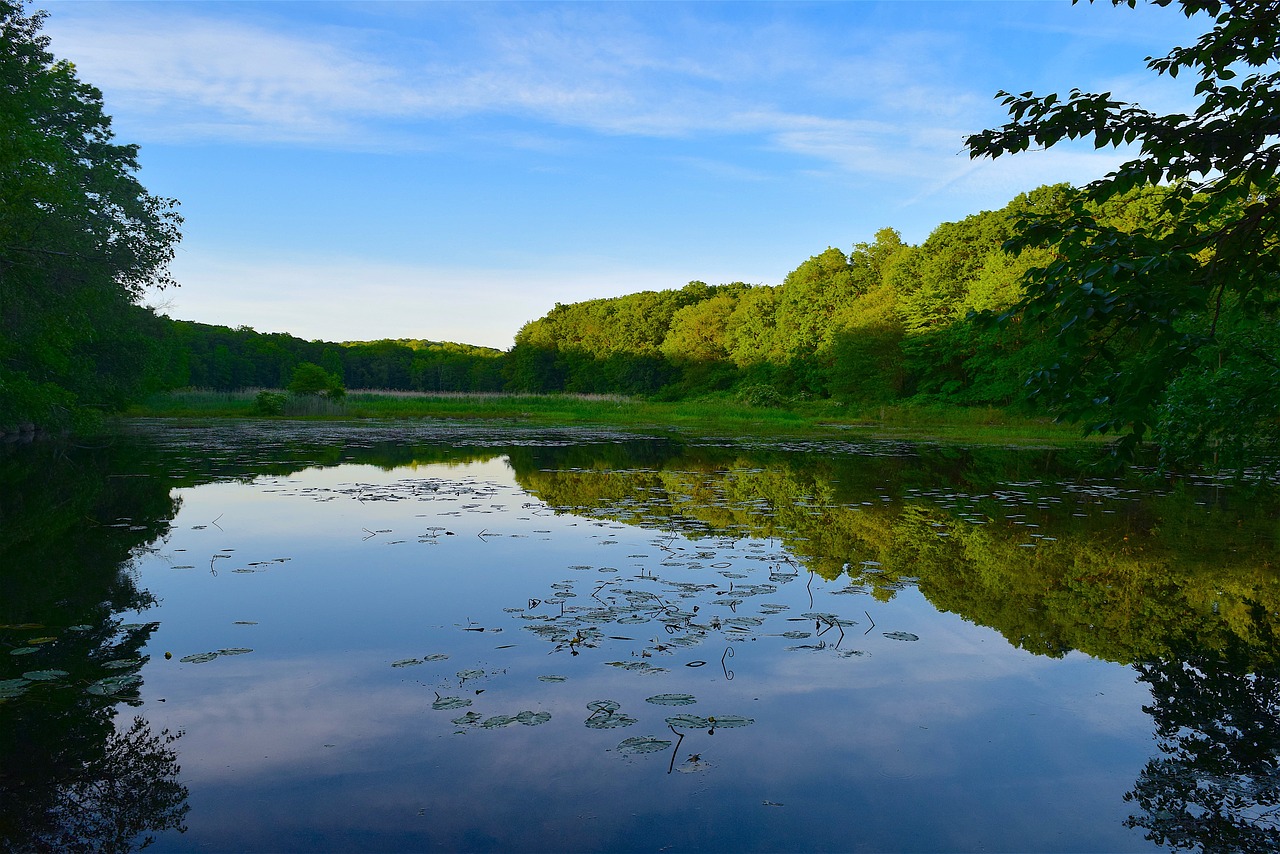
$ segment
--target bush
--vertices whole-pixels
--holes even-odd
[[[304,362],[294,368],[291,379],[288,385],[288,390],[297,395],[316,395],[325,394],[333,398],[339,398],[345,395],[345,390],[340,379],[317,364],[310,362]]]
[[[277,416],[284,415],[287,396],[282,393],[267,391],[261,391],[255,396],[254,407],[255,413],[266,416]]]
[[[770,385],[760,384],[754,384],[743,387],[739,390],[736,396],[739,402],[752,406],[761,407],[782,407],[786,404],[786,400],[777,389]]]

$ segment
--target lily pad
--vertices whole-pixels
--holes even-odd
[[[417,665],[423,663],[421,659],[413,658],[403,659],[395,661],[391,663],[391,667],[399,668]]]
[[[28,680],[20,678],[18,679],[0,680],[0,699],[8,699],[15,698],[23,694],[27,689],[30,684]]]
[[[22,674],[22,678],[32,681],[51,681],[69,675],[68,671],[58,670],[39,670],[26,672]]]
[[[451,721],[456,725],[463,726],[474,725],[478,723],[482,720],[482,716],[478,713],[474,711],[470,711]]]
[[[437,653],[427,655],[422,658],[422,662],[430,662],[446,660],[450,657],[448,654]]]
[[[545,711],[537,712],[526,710],[519,713],[515,716],[515,720],[522,725],[531,726],[537,726],[548,722],[552,717],[550,713]]]
[[[452,710],[464,708],[472,705],[472,700],[468,698],[456,697],[438,697],[432,704],[433,710]]]
[[[458,678],[462,680],[476,679],[484,676],[484,671],[479,669],[467,669],[457,673]]]
[[[738,715],[726,715],[724,716],[709,716],[708,719],[714,728],[735,728],[748,726],[754,723],[754,719]]]
[[[899,631],[883,633],[884,637],[895,640],[904,641],[918,641],[920,637],[912,633]]]
[[[117,693],[141,682],[141,677],[135,674],[124,674],[99,680],[89,685],[86,689],[88,693],[98,695],[108,695]]]
[[[494,729],[504,727],[512,724],[516,722],[518,718],[507,715],[495,715],[481,722],[479,725],[486,729]]]
[[[666,718],[666,723],[674,727],[679,727],[695,729],[709,729],[712,725],[709,719],[700,716],[689,714],[682,714]]]
[[[34,653],[40,650],[36,647],[21,647],[10,650],[10,655],[24,655]]]
[[[182,663],[204,663],[216,659],[220,654],[216,652],[208,652],[185,656],[179,659]]]
[[[617,667],[625,670],[645,673],[649,674],[661,672],[665,672],[667,668],[657,667],[643,661],[637,661],[625,662],[620,661],[616,662],[606,662],[610,666]]]
[[[672,741],[651,737],[642,737],[638,736],[626,739],[619,743],[617,748],[618,752],[627,755],[632,755],[662,752],[671,747]]]
[[[606,699],[602,700],[591,701],[587,704],[587,708],[595,712],[607,712],[611,713],[620,709],[620,704],[616,701]]]
[[[218,650],[218,653],[223,656],[228,656],[246,654],[254,651],[250,648],[226,648]]]
[[[547,683],[562,683],[567,681],[567,677],[560,675],[543,675],[538,677],[539,681]]]
[[[698,702],[693,695],[685,693],[663,693],[646,698],[646,702],[657,705],[677,706],[690,705]]]
[[[593,716],[588,718],[584,723],[588,728],[597,729],[606,729],[621,728],[633,725],[637,723],[637,719],[622,713],[616,713],[612,714]]]

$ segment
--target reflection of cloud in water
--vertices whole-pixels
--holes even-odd
[[[1126,670],[1082,659],[1053,660],[1013,648],[998,633],[934,610],[910,583],[885,603],[797,570],[774,540],[688,539],[587,518],[533,514],[502,459],[464,467],[317,469],[263,483],[236,535],[267,549],[303,538],[395,529],[384,537],[329,546],[265,575],[203,580],[228,601],[224,616],[258,618],[253,657],[186,668],[147,682],[169,698],[166,725],[188,729],[183,759],[191,778],[202,782],[203,839],[221,824],[227,839],[256,839],[256,848],[278,847],[306,828],[340,829],[366,848],[501,848],[734,847],[843,847],[856,809],[861,845],[900,849],[913,832],[934,847],[1053,847],[1071,823],[1099,827],[1097,848],[1116,848],[1120,795],[1144,759],[1098,749],[1098,735],[1145,733],[1140,696]],[[700,698],[689,713],[754,717],[749,729],[686,732],[676,761],[697,754],[712,767],[703,775],[667,775],[668,755],[624,757],[612,751],[628,736],[678,739],[664,724],[673,711],[644,703],[645,696],[681,690]],[[462,709],[432,711],[433,690],[469,698],[480,717],[550,711],[548,724],[454,733]],[[639,721],[632,727],[598,731],[584,727],[587,701],[607,698]],[[185,652],[228,645],[225,623],[185,630],[169,615],[161,632],[186,639]],[[383,542],[439,522],[441,510],[461,536],[386,550]],[[451,674],[474,667],[510,671],[459,689]],[[502,610],[537,598],[550,603],[567,591],[577,595],[539,609],[538,621]],[[839,630],[794,619],[809,611],[858,621]],[[449,661],[391,670],[390,661],[446,651]],[[416,500],[415,489],[432,480],[454,492],[447,501]],[[605,665],[613,661],[642,661],[668,670],[650,677]],[[903,829],[902,803],[928,804],[910,832]],[[727,681],[719,657],[732,642],[734,681]],[[597,647],[565,641],[593,631],[603,636]],[[568,684],[535,683],[538,674],[567,674]],[[993,820],[993,803],[1007,804],[1013,819]],[[298,647],[307,653],[282,662],[269,656]],[[552,620],[564,632],[522,630]],[[199,701],[182,699],[207,684],[213,690]],[[776,636],[792,629],[811,632],[807,640]],[[212,595],[201,602],[204,620],[215,609]],[[649,611],[648,623],[616,622]],[[917,641],[893,640],[889,631],[919,636]],[[530,536],[555,530],[550,545]],[[251,802],[256,816],[236,819]],[[410,826],[421,809],[424,830]],[[253,834],[237,824],[259,821]]]
[[[243,536],[279,537],[284,531],[291,540],[319,538],[341,540],[361,532],[360,524],[386,522],[388,516],[414,518],[415,514],[458,509],[444,505],[474,492],[517,510],[528,497],[517,485],[505,457],[482,462],[451,465],[434,464],[411,468],[400,467],[389,471],[368,464],[309,468],[282,477],[262,476],[248,489],[237,483],[214,483],[179,491],[185,504],[178,525],[206,524],[217,518],[221,531]],[[396,510],[390,510],[386,496],[411,499]],[[333,508],[316,508],[316,502],[333,502]],[[350,519],[350,523],[335,525],[334,518]],[[471,519],[458,523],[469,528]]]

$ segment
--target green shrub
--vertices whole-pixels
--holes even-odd
[[[741,388],[736,395],[738,401],[750,406],[761,407],[784,407],[787,401],[776,388],[770,385],[762,384],[753,384]]]
[[[291,379],[288,385],[288,390],[297,395],[316,395],[325,394],[333,398],[339,398],[345,395],[345,389],[337,375],[329,372],[319,365],[311,362],[302,362],[294,368]]]
[[[254,412],[259,415],[270,416],[284,415],[287,395],[278,392],[262,391],[256,395],[254,402]]]

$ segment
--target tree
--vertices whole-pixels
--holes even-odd
[[[1136,665],[1140,680],[1151,687],[1152,704],[1144,707],[1156,725],[1156,738],[1162,755],[1149,759],[1133,788],[1123,799],[1143,809],[1125,822],[1128,827],[1145,829],[1147,839],[1167,849],[1209,852],[1275,852],[1280,844],[1280,677],[1274,665],[1258,667],[1246,645],[1234,639],[1219,651],[1180,650],[1178,655]],[[1266,629],[1268,621],[1264,615],[1257,624]]]
[[[320,366],[311,362],[304,362],[294,368],[291,379],[288,385],[288,390],[298,395],[318,395],[323,394],[336,399],[345,395],[345,389],[337,376],[326,371]]]
[[[137,180],[137,146],[115,144],[110,119],[103,111],[101,92],[77,79],[73,64],[53,58],[41,29],[46,13],[25,14],[23,4],[0,0],[0,424],[31,420],[47,424],[67,423],[86,405],[119,406],[135,391],[148,366],[145,336],[137,336],[138,316],[132,309],[147,287],[173,284],[164,270],[180,237],[176,202],[149,194]]]
[[[1049,333],[1056,341],[1055,356],[1038,367],[1028,382],[1031,395],[1044,401],[1064,420],[1084,422],[1086,432],[1122,434],[1116,450],[1128,455],[1155,423],[1169,414],[1167,390],[1181,376],[1211,377],[1218,371],[1251,373],[1272,390],[1271,405],[1243,426],[1230,399],[1217,400],[1196,417],[1233,421],[1229,429],[1256,433],[1280,414],[1280,364],[1275,353],[1253,348],[1239,354],[1222,344],[1234,333],[1276,327],[1280,291],[1280,206],[1277,179],[1280,151],[1280,4],[1274,0],[1176,0],[1184,15],[1210,14],[1214,26],[1195,43],[1146,62],[1158,75],[1196,74],[1194,112],[1160,115],[1102,94],[1072,90],[1069,96],[998,93],[1012,118],[1008,124],[967,137],[971,157],[996,157],[1076,139],[1092,139],[1096,148],[1125,146],[1137,152],[1112,173],[1080,189],[1063,213],[1048,217],[1023,216],[1007,249],[1042,247],[1052,251],[1052,260],[1028,272],[1025,295],[1004,317],[1017,317]],[[1108,207],[1122,202],[1139,188],[1161,187],[1157,216],[1134,228],[1105,215]],[[1156,6],[1174,6],[1174,0],[1149,0]],[[1136,6],[1136,0],[1112,0],[1114,5]]]

